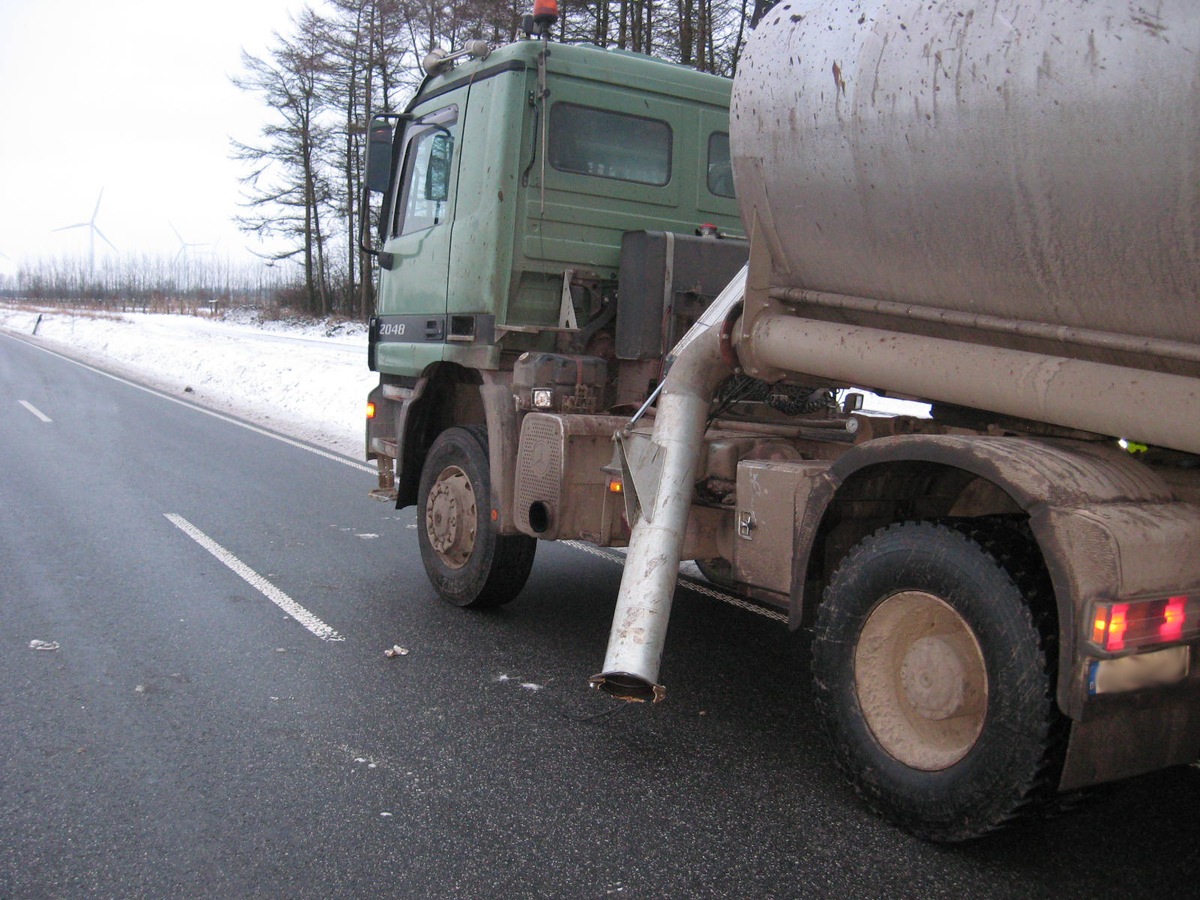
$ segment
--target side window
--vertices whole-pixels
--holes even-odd
[[[393,236],[405,235],[437,226],[445,217],[451,179],[454,150],[454,136],[446,126],[453,123],[453,115],[447,116],[439,113],[425,122],[411,127],[405,153],[403,176],[400,182],[391,231]]]
[[[710,135],[708,143],[707,172],[707,189],[714,195],[730,198],[735,197],[730,150],[729,133],[715,132]]]
[[[564,103],[556,103],[551,110],[548,161],[557,170],[663,187],[671,181],[672,128],[665,121]]]

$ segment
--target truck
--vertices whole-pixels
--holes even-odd
[[[371,355],[381,381],[370,397],[367,455],[379,465],[379,496],[416,509],[423,563],[439,595],[463,607],[509,603],[524,584],[538,540],[572,539],[628,548],[606,656],[591,685],[622,701],[662,701],[659,667],[680,563],[689,559],[731,596],[784,613],[791,628],[811,627],[814,705],[837,762],[857,792],[880,815],[930,841],[965,841],[1071,803],[1093,786],[1196,760],[1200,746],[1200,430],[1200,92],[1195,78],[1200,12],[1184,0],[1165,0],[1150,10],[1116,1],[785,3],[765,14],[748,41],[729,95],[696,72],[607,50],[553,45],[532,21],[529,39],[504,49],[442,54],[397,128],[377,142],[383,204],[379,314],[372,324]],[[653,166],[603,156],[650,152],[653,128],[632,135],[621,115],[666,123],[670,160]],[[422,134],[460,148],[465,163],[420,178]],[[426,245],[404,245],[403,222],[417,189],[435,220]],[[928,414],[871,415],[864,391],[927,403]],[[476,104],[469,91],[500,78],[512,93]],[[740,220],[718,203],[730,169]],[[497,159],[465,164],[471,142]],[[597,116],[569,139],[580,106]],[[458,130],[437,117],[456,102]],[[657,187],[676,192],[651,210]]]

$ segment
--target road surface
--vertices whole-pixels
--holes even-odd
[[[413,515],[366,499],[373,480],[365,466],[87,368],[20,339],[0,336],[0,897],[357,897],[380,894],[404,897],[1016,897],[1189,896],[1200,876],[1200,769],[1185,768],[1138,779],[1074,814],[962,847],[928,846],[874,818],[843,784],[812,721],[807,636],[684,587],[678,593],[662,671],[669,699],[656,707],[623,707],[587,689],[586,680],[601,664],[620,573],[616,555],[543,544],[525,593],[509,607],[492,613],[464,612],[436,600],[419,564]]]

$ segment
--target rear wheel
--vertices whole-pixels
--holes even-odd
[[[449,428],[436,438],[425,459],[418,494],[418,538],[422,559],[429,579],[441,597],[456,606],[481,608],[499,606],[514,599],[528,579],[536,549],[536,540],[523,535],[499,536],[490,527],[491,496],[486,431],[481,425]]]
[[[813,649],[815,698],[841,767],[864,798],[887,818],[927,839],[952,842],[982,835],[1053,798],[1065,744],[1065,724],[1054,701],[1054,640],[1048,579],[1034,545],[1014,531],[963,521],[895,524],[863,540],[845,560],[831,580],[817,618]]]

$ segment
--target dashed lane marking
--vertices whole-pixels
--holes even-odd
[[[163,513],[167,519],[217,559],[317,637],[326,641],[343,641],[344,637],[244,563],[231,552],[214,541],[181,516],[171,513]]]
[[[51,423],[52,419],[44,414],[30,403],[24,400],[17,401],[27,410],[43,422],[46,423]]]

